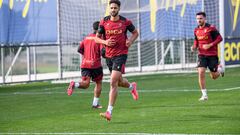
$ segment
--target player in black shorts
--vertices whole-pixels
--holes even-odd
[[[122,75],[125,71],[125,65],[127,58],[128,50],[136,39],[137,39],[138,35],[138,31],[130,20],[118,14],[120,9],[121,2],[118,0],[110,0],[109,2],[110,12],[110,16],[106,16],[100,21],[98,33],[96,38],[96,42],[105,45],[106,50],[106,54],[107,64],[111,73],[110,87],[108,107],[105,113],[100,113],[100,115],[109,121],[111,120],[112,116],[112,111],[114,106],[117,99],[118,89],[119,85],[121,87],[128,88],[130,91],[134,100],[138,100],[137,83],[135,82],[131,82],[133,83],[128,82],[127,79],[123,78]],[[131,37],[127,38],[127,31],[131,32]],[[97,37],[102,37],[102,35],[105,40],[103,40]]]
[[[200,12],[196,14],[196,17],[198,25],[195,29],[194,32],[195,37],[194,44],[191,48],[192,52],[193,51],[198,48],[198,62],[197,67],[198,65],[199,84],[202,94],[201,99],[200,97],[199,101],[203,101],[208,100],[205,78],[205,74],[207,67],[210,71],[210,75],[212,79],[217,79],[220,75],[224,76],[224,71],[223,67],[219,64],[218,55],[218,45],[222,40],[222,38],[218,31],[214,26],[207,23],[206,22],[206,16],[205,12]]]
[[[125,73],[125,63],[126,65],[127,55],[125,54],[123,55],[122,55],[115,57],[110,58],[106,58],[106,62],[108,67],[110,71],[111,73],[112,71],[113,70],[118,71],[124,73]]]
[[[102,83],[103,73],[103,69],[101,63],[101,53],[102,47],[101,45],[96,43],[94,39],[96,37],[96,33],[98,29],[99,23],[98,21],[93,24],[94,33],[88,35],[80,44],[78,51],[83,57],[81,65],[81,70],[82,80],[79,82],[70,81],[72,82],[69,84],[68,91],[67,91],[69,96],[72,95],[74,88],[76,88],[85,89],[89,87],[91,78],[96,84],[94,90],[94,97],[92,105],[93,108],[102,108],[102,107],[99,103],[100,94],[101,94]]]
[[[217,69],[219,64],[219,60],[217,56],[209,56],[199,55],[198,58],[198,63],[197,67],[202,67],[207,68],[212,72],[217,72]],[[215,79],[214,77],[213,79]]]

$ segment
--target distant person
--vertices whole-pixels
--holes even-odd
[[[214,26],[207,23],[206,22],[206,13],[204,12],[199,12],[196,14],[196,18],[198,25],[195,29],[194,32],[195,37],[194,44],[191,48],[192,53],[196,48],[198,51],[198,65],[199,84],[202,94],[201,99],[200,97],[199,101],[203,101],[208,100],[206,85],[205,74],[207,67],[210,71],[210,75],[212,79],[217,79],[221,74],[222,78],[224,75],[224,71],[223,67],[219,64],[218,51],[218,44],[222,41],[222,37],[218,31]]]
[[[101,63],[101,51],[102,47],[101,44],[97,44],[94,39],[96,37],[96,33],[98,29],[99,23],[99,21],[97,21],[93,23],[93,27],[94,33],[90,34],[87,36],[85,38],[80,44],[78,51],[83,57],[81,65],[81,69],[82,79],[80,82],[77,82],[71,81],[68,88],[67,92],[69,96],[71,96],[74,90],[74,88],[86,89],[89,87],[90,83],[90,79],[95,82],[94,95],[92,106],[94,108],[101,108],[103,107],[99,104],[99,100],[101,93],[102,86],[103,70]]]

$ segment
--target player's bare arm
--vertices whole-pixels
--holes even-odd
[[[197,49],[194,45],[192,46],[191,47],[191,52],[193,52]]]
[[[132,36],[128,39],[126,41],[126,46],[129,47],[131,46],[133,42],[137,39],[138,35],[139,35],[137,30],[136,29],[132,32]]]

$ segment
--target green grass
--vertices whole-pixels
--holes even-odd
[[[108,124],[104,119],[100,118],[99,113],[106,110],[108,99],[109,84],[104,82],[103,91],[101,98],[101,103],[106,108],[98,110],[91,109],[91,104],[93,96],[93,84],[88,90],[78,91],[70,97],[64,93],[68,84],[51,84],[47,82],[10,86],[0,86],[0,133],[91,133],[180,133],[203,134],[240,134],[240,68],[227,69],[226,76],[217,80],[212,80],[207,75],[207,84],[209,100],[206,102],[199,102],[200,92],[198,86],[197,74],[164,74],[141,76],[133,77],[129,77],[128,80],[137,82],[138,86],[140,98],[137,102],[133,100],[127,89],[121,88],[119,93],[117,102],[114,108],[112,121]],[[223,90],[229,88],[237,88],[233,90]],[[193,90],[191,91],[182,91],[184,90]]]

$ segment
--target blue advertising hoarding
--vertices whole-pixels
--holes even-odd
[[[156,39],[160,40],[177,39],[193,38],[193,31],[197,24],[196,23],[195,14],[203,9],[202,8],[202,1],[200,0],[182,1],[168,1],[171,3],[166,3],[168,2],[163,0],[157,1],[141,0],[140,3],[140,8],[144,9],[145,7],[149,6],[150,10],[150,13],[149,11],[141,12],[140,15],[141,26],[140,27],[142,33],[141,34],[141,39],[144,40],[149,40]],[[175,2],[177,3],[172,3]]]
[[[233,39],[225,39],[224,54],[225,64],[227,65],[231,65],[240,64],[240,38],[237,38]]]
[[[225,34],[225,39],[224,54],[225,64],[227,65],[231,65],[240,64],[240,8],[240,4],[239,0],[225,0],[224,3],[224,16],[225,30],[224,28]]]
[[[57,25],[57,0],[0,0],[0,42],[2,46],[12,45],[16,46],[21,44],[26,45],[43,44],[46,43],[55,44],[58,42]]]
[[[228,38],[240,38],[240,7],[239,9],[240,5],[240,2],[237,0],[225,0],[224,3],[225,1],[224,6],[225,4],[224,8],[225,12],[224,10],[225,16],[224,14],[225,28],[225,37]]]

